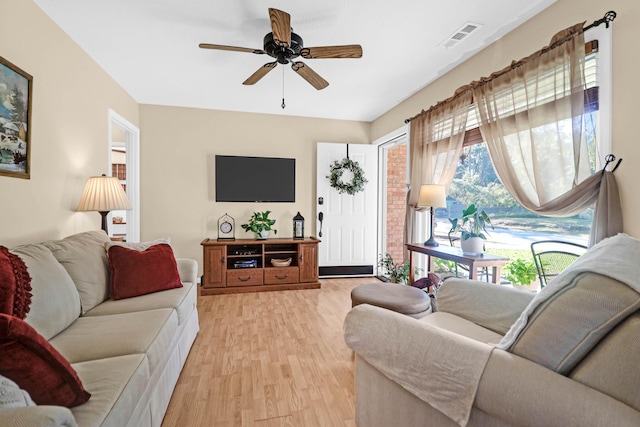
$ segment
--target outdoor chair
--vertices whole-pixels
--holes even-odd
[[[460,247],[460,237],[454,236],[449,231],[448,236],[449,242],[451,247]],[[459,269],[465,271],[468,278],[469,276],[469,270],[468,266],[456,263],[454,269],[456,277],[461,277],[461,274],[459,274]],[[484,277],[485,282],[489,282],[489,274],[488,267],[483,267],[478,275],[479,279]],[[456,246],[456,242],[458,243]]]
[[[544,240],[531,243],[531,249],[540,281],[541,287],[544,287],[571,264],[579,257],[586,252],[587,247],[576,243],[554,240]]]

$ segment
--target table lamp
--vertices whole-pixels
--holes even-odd
[[[128,210],[132,209],[128,199],[120,182],[116,177],[109,177],[103,174],[102,176],[94,176],[89,178],[86,185],[78,206],[76,211],[98,211],[102,217],[102,228],[108,235],[107,222],[107,216],[111,210]]]
[[[430,207],[430,219],[431,223],[430,232],[430,238],[423,244],[426,246],[440,246],[433,236],[434,220],[434,208],[442,207],[446,207],[446,202],[445,189],[443,185],[425,184],[421,186],[417,206],[420,207]]]

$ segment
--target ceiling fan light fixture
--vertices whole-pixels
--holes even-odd
[[[281,64],[287,64],[293,59],[299,56],[303,47],[303,39],[298,34],[291,32],[291,40],[288,47],[284,47],[278,44],[274,38],[273,32],[272,32],[265,35],[263,41],[264,51],[270,56],[276,59]]]
[[[326,88],[330,84],[308,66],[301,62],[293,61],[300,56],[306,59],[327,58],[362,58],[362,47],[358,45],[324,46],[304,48],[302,37],[295,33],[290,25],[290,14],[277,9],[269,8],[269,13],[272,31],[264,36],[263,41],[264,50],[241,47],[204,43],[199,44],[199,48],[243,52],[257,54],[266,54],[275,59],[276,61],[265,64],[244,81],[243,85],[254,85],[278,64],[291,64],[292,69],[310,84],[318,90]],[[282,109],[285,106],[283,97]]]

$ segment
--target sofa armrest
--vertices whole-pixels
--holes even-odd
[[[45,406],[29,406],[25,407],[0,409],[0,427],[22,427],[26,426],[49,427],[78,427],[72,413],[68,408],[57,406]]]
[[[345,341],[349,347],[387,377],[423,401],[427,403],[459,424],[463,424],[468,420],[478,384],[486,363],[492,350],[491,346],[434,326],[395,312],[366,304],[362,304],[353,308],[347,315],[344,326]]]
[[[475,280],[451,278],[446,280],[437,292],[437,303],[438,311],[449,312],[504,336],[536,294],[531,292]]]
[[[640,425],[640,413],[629,406],[607,395],[528,360],[496,348],[490,357],[480,382],[474,406],[479,409],[511,425],[580,427],[590,425],[601,425],[623,427]]]
[[[194,284],[198,283],[198,266],[197,261],[193,259],[183,258],[177,258],[176,260],[179,273],[182,282],[189,282]]]

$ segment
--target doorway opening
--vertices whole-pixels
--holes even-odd
[[[138,128],[110,109],[108,113],[109,165],[111,175],[117,177],[120,181],[133,209],[126,211],[112,211],[108,216],[110,236],[124,241],[135,242],[140,242],[140,217],[139,142],[140,132]]]

